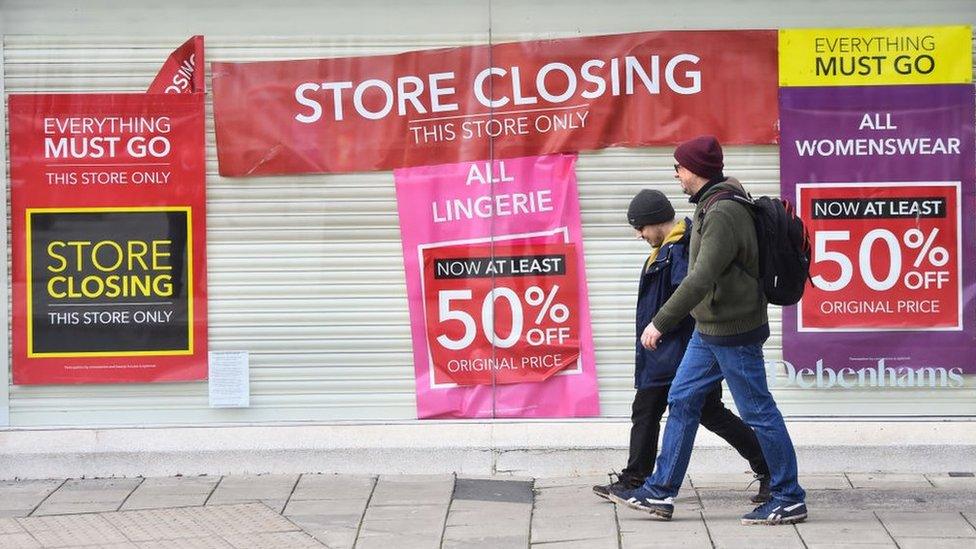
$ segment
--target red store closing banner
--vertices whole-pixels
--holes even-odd
[[[154,94],[58,94],[14,95],[9,98],[13,255],[13,378],[15,384],[95,383],[198,380],[207,378],[206,220],[205,201],[204,93]]]
[[[726,145],[775,143],[777,132],[777,33],[772,30],[738,31],[662,31],[427,50],[382,56],[242,63],[213,62],[214,109],[220,174],[229,176],[370,171],[606,148],[673,144],[696,134],[713,133]]]

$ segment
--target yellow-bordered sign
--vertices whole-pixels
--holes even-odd
[[[150,206],[146,207],[79,207],[57,208],[27,208],[26,213],[26,225],[27,326],[28,356],[32,358],[46,357],[95,357],[192,355],[194,351],[194,317],[192,208],[181,206]],[[94,351],[40,352],[35,349],[34,318],[34,271],[32,216],[42,214],[127,213],[185,212],[185,226],[182,230],[186,236],[186,267],[187,333],[185,348],[153,349],[129,349],[114,351]],[[79,244],[92,244],[89,242],[82,242]]]
[[[909,27],[784,29],[779,31],[779,83],[781,87],[934,84],[964,84],[973,82],[972,26]]]

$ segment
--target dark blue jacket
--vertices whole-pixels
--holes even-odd
[[[638,390],[670,384],[681,361],[695,326],[694,320],[690,315],[685,318],[671,331],[663,335],[659,342],[657,350],[648,350],[641,345],[640,336],[653,317],[677,288],[688,272],[689,246],[692,228],[691,219],[684,218],[685,228],[684,234],[679,240],[662,245],[654,261],[642,269],[638,293],[636,312],[636,331],[635,386]]]

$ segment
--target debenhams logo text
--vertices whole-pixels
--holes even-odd
[[[848,389],[875,387],[906,388],[962,388],[965,384],[961,368],[925,367],[920,368],[898,367],[888,367],[883,359],[878,360],[876,367],[857,369],[846,367],[838,370],[825,368],[822,359],[817,361],[815,368],[796,368],[788,361],[766,361],[768,383],[772,386],[781,383],[785,385],[795,385],[800,388],[829,388],[838,387]],[[785,369],[786,380],[777,375]]]

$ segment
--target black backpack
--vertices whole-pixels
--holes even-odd
[[[750,195],[732,191],[721,191],[709,197],[702,208],[702,218],[711,206],[722,200],[734,200],[747,206],[753,214],[757,235],[759,254],[759,281],[768,302],[775,305],[792,305],[800,301],[810,274],[811,249],[808,231],[790,203],[786,200],[764,196],[754,199]]]

